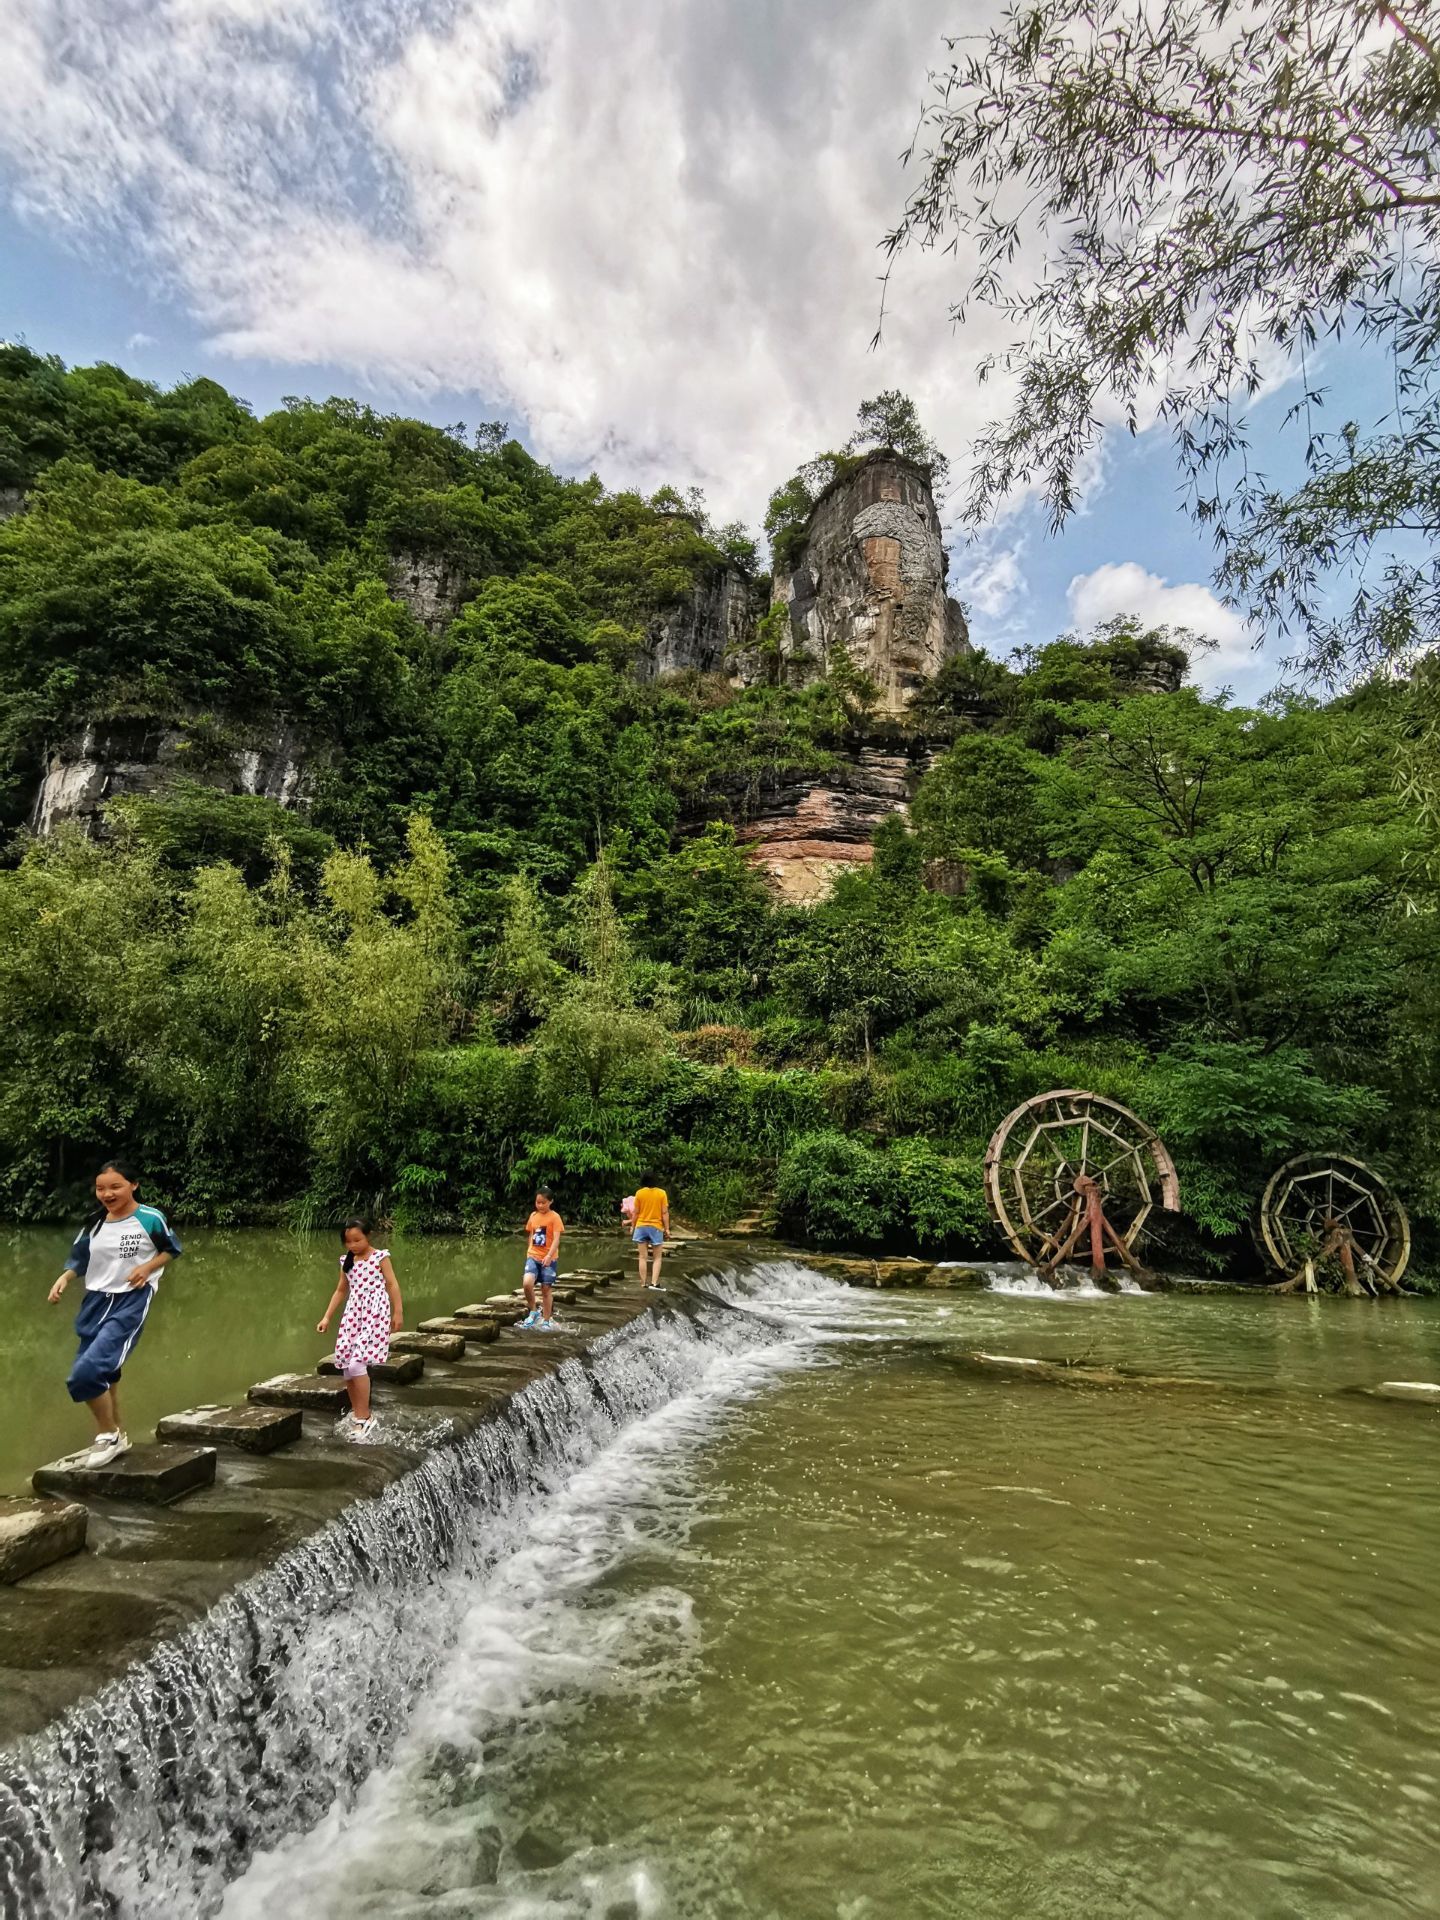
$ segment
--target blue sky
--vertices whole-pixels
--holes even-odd
[[[717,516],[758,526],[768,490],[814,450],[842,442],[865,395],[901,386],[958,468],[992,398],[975,380],[976,363],[999,342],[991,320],[954,334],[946,317],[957,270],[932,256],[906,259],[895,279],[883,347],[873,354],[879,240],[904,201],[898,162],[953,0],[913,0],[900,19],[861,0],[830,0],[820,36],[807,9],[760,0],[594,0],[583,10],[555,0],[192,0],[93,12],[81,41],[61,0],[18,0],[0,91],[0,332],[76,363],[107,357],[158,383],[208,373],[264,411],[289,393],[346,393],[443,423],[504,418],[541,459],[621,485],[699,484]],[[1238,620],[1210,591],[1211,545],[1186,515],[1168,440],[1151,434],[1111,441],[1083,511],[1057,539],[1025,502],[975,543],[952,542],[952,580],[972,607],[973,637],[998,652],[1121,612],[1199,628],[1219,643],[1199,677],[1253,700],[1275,679],[1278,647],[1256,655]],[[1292,388],[1257,409],[1254,438],[1260,465],[1293,467],[1299,447],[1276,439]],[[1362,361],[1346,358],[1326,371],[1350,408],[1380,412],[1385,400]]]

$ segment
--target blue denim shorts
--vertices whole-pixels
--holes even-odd
[[[524,1275],[526,1279],[537,1281],[543,1286],[553,1287],[557,1282],[559,1260],[543,1263],[532,1257],[525,1262]]]
[[[632,1242],[637,1245],[659,1246],[663,1245],[664,1234],[662,1229],[650,1226],[636,1227],[632,1235]]]

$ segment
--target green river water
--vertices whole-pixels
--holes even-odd
[[[722,1360],[670,1405],[626,1430],[582,1470],[538,1488],[490,1570],[464,1595],[460,1628],[396,1753],[318,1827],[259,1858],[225,1896],[226,1920],[310,1919],[867,1920],[928,1916],[1305,1920],[1440,1915],[1440,1409],[1367,1396],[1381,1380],[1440,1380],[1440,1302],[1205,1296],[1040,1298],[1021,1292],[882,1295],[848,1292],[779,1261],[729,1285],[731,1299],[784,1325],[785,1342]],[[191,1305],[178,1277],[142,1358],[170,1370],[166,1404],[233,1390],[246,1376],[313,1356],[328,1250],[249,1235],[197,1243]],[[6,1357],[30,1430],[4,1439],[11,1466],[61,1437],[48,1409],[65,1343],[48,1331]],[[407,1250],[402,1280],[442,1305],[499,1275],[515,1252],[430,1244]],[[974,1349],[1133,1369],[1133,1385],[1059,1386],[965,1366]]]

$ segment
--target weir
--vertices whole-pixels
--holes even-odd
[[[423,1383],[375,1393],[392,1444],[361,1448],[334,1439],[329,1418],[307,1413],[302,1445],[273,1454],[227,1453],[219,1483],[174,1509],[93,1513],[90,1553],[55,1565],[0,1596],[0,1911],[10,1917],[208,1914],[255,1853],[309,1827],[386,1757],[415,1698],[443,1663],[475,1578],[503,1552],[524,1498],[564,1479],[634,1422],[688,1390],[718,1358],[791,1338],[782,1325],[734,1308],[726,1279],[708,1274],[702,1291],[643,1298],[630,1288],[582,1301],[566,1319],[577,1331],[536,1341],[513,1334],[448,1365],[428,1365]]]

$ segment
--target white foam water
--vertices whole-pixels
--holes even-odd
[[[453,1825],[462,1860],[447,1858],[443,1822],[425,1830],[423,1872],[412,1857],[420,1843],[399,1813],[419,1777],[467,1775],[486,1741],[504,1728],[509,1765],[535,1726],[575,1711],[589,1689],[667,1673],[687,1648],[688,1604],[680,1588],[653,1584],[634,1602],[594,1610],[585,1596],[626,1554],[670,1550],[685,1525],[686,1501],[675,1497],[677,1466],[723,1415],[786,1370],[820,1357],[825,1309],[847,1320],[846,1290],[802,1268],[775,1262],[745,1275],[712,1276],[699,1308],[623,1327],[515,1397],[505,1412],[459,1443],[440,1449],[374,1500],[358,1504],[23,1752],[22,1764],[0,1782],[0,1910],[38,1920],[123,1916],[123,1920],[179,1920],[179,1916],[328,1913],[347,1883],[418,1885],[405,1860],[435,1892],[475,1881],[473,1808]]]

